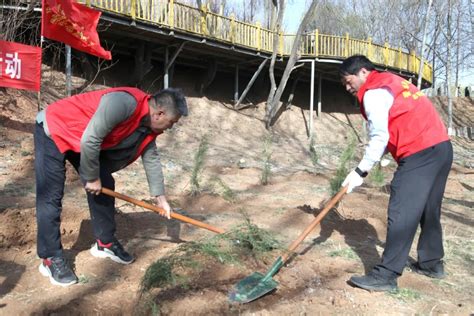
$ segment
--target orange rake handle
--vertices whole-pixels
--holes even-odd
[[[321,221],[325,216],[332,208],[343,196],[347,190],[347,186],[340,189],[338,193],[330,200],[324,208],[312,222],[289,247],[286,253],[282,256],[282,260],[284,263],[293,252],[307,236]]]
[[[129,202],[133,204],[153,211],[163,216],[167,213],[165,210],[161,208],[146,202],[132,198],[128,196],[121,194],[107,188],[102,187],[102,193],[112,197],[120,199]],[[220,229],[199,221],[193,219],[177,213],[171,212],[170,216],[174,219],[202,228],[206,229],[219,234],[224,233],[224,230]]]

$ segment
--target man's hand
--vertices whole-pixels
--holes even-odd
[[[160,207],[166,211],[165,217],[169,219],[171,219],[171,215],[170,215],[172,210],[169,204],[166,199],[165,195],[162,195],[154,197],[155,203],[158,207]]]
[[[102,194],[101,193],[101,191],[102,187],[100,177],[99,179],[92,181],[87,181],[85,185],[85,190],[90,193],[96,195]]]
[[[347,176],[342,184],[342,187],[348,186],[347,193],[351,193],[354,188],[360,186],[363,182],[363,178],[354,170],[353,169]]]

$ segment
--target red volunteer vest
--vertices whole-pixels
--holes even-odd
[[[397,162],[402,158],[413,154],[449,139],[446,129],[434,107],[428,98],[412,84],[408,81],[396,75],[386,72],[382,72],[372,71],[368,76],[366,81],[363,86],[359,89],[357,96],[359,101],[361,112],[365,119],[367,118],[363,104],[363,99],[366,91],[379,88],[386,88],[390,90],[394,98],[394,102],[389,112],[388,123],[388,129],[390,137],[387,147],[394,158]]]
[[[126,92],[132,95],[137,101],[137,107],[131,117],[117,125],[104,139],[101,146],[102,149],[110,148],[118,144],[124,139],[132,134],[139,126],[141,119],[149,114],[148,100],[150,96],[137,88],[125,87],[120,87],[101,90],[80,94],[60,100],[50,105],[46,108],[46,120],[52,139],[62,154],[69,150],[80,153],[80,143],[83,133],[92,117],[96,111],[102,96],[108,93],[120,91]],[[135,160],[140,156],[144,149],[150,142],[155,140],[158,135],[154,133],[147,135],[139,147],[136,155],[131,162]]]

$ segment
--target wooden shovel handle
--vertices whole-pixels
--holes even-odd
[[[131,203],[138,206],[151,210],[163,216],[167,213],[165,210],[161,208],[143,201],[132,198],[109,189],[102,187],[102,193]],[[171,212],[170,216],[174,219],[176,219],[193,225],[219,234],[224,233],[224,230],[220,229],[199,221],[193,219],[177,213]]]
[[[282,260],[284,263],[293,252],[307,236],[321,221],[325,216],[332,208],[343,196],[347,190],[347,186],[340,189],[338,193],[328,202],[324,208],[318,215],[311,223],[301,234],[289,247],[287,253],[282,256]]]

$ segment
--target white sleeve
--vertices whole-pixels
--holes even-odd
[[[389,90],[381,88],[377,89],[369,90],[364,95],[363,103],[368,122],[369,137],[369,141],[366,147],[364,155],[358,166],[359,169],[367,172],[380,160],[384,153],[388,143],[389,138],[388,121],[389,112],[394,100],[392,95]]]

